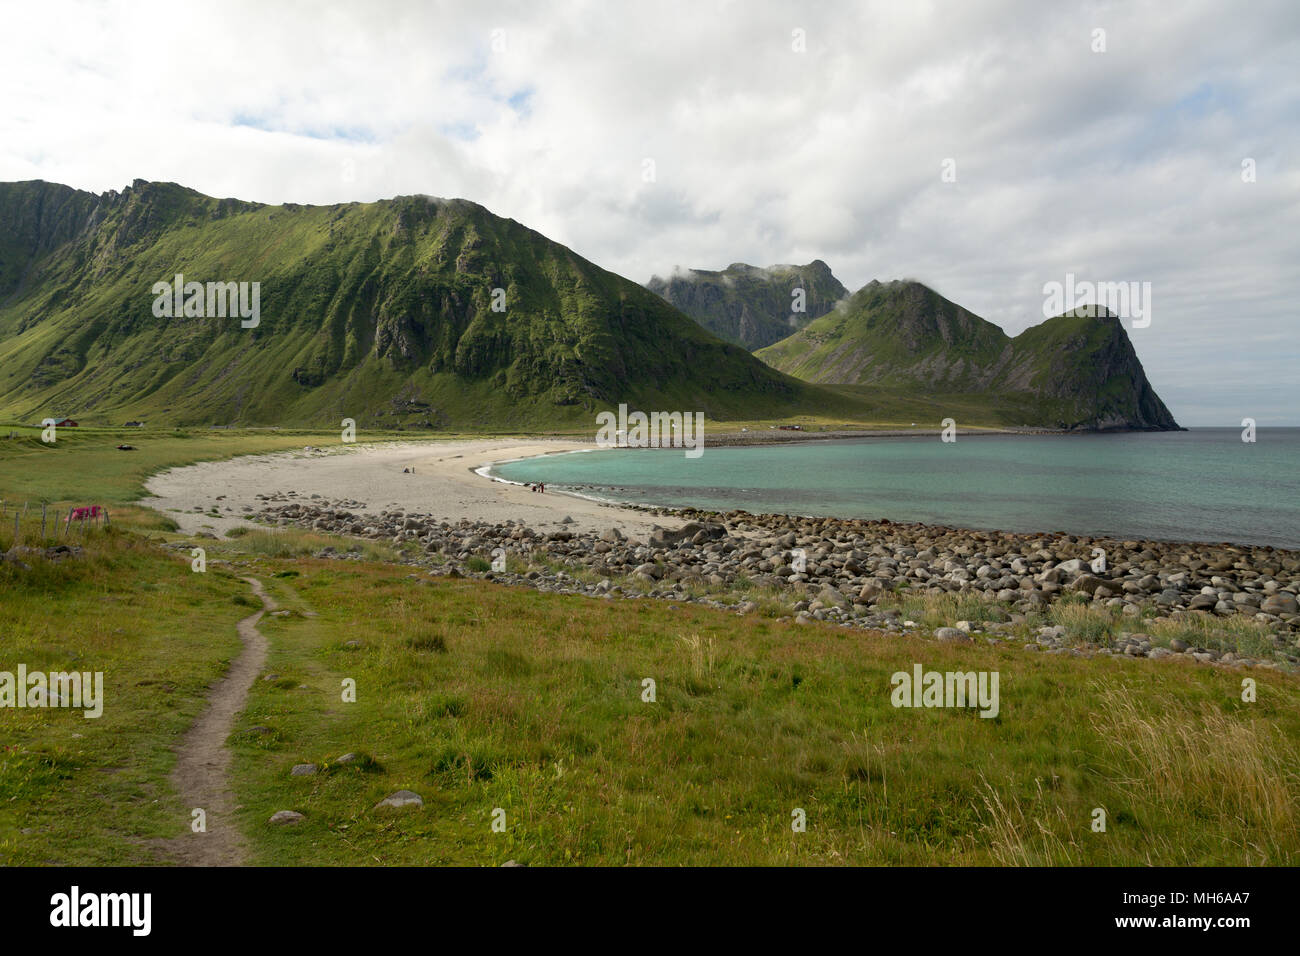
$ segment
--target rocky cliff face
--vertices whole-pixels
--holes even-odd
[[[668,278],[653,277],[646,286],[719,337],[750,350],[758,349],[782,339],[829,311],[848,292],[823,261],[815,260],[807,265],[780,265],[759,268],[738,262],[721,271],[689,270],[676,273]],[[804,307],[797,312],[796,302]]]

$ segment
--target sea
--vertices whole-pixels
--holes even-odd
[[[546,483],[548,489],[615,502],[813,516],[884,519],[965,528],[1039,533],[1058,532],[1120,538],[1251,544],[1300,550],[1300,428],[1259,428],[1252,443],[1235,428],[1195,428],[1188,431],[1060,435],[958,435],[955,442],[942,442],[938,436],[814,440],[746,446],[707,446],[699,458],[688,458],[681,449],[605,449],[548,455],[494,465],[491,474],[508,481]]]

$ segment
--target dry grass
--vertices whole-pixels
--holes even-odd
[[[1049,806],[1047,819],[1033,815],[1037,807],[1048,802],[1043,792],[1041,779],[1035,781],[1037,795],[1028,810],[1021,799],[1009,794],[1006,801],[981,773],[981,796],[984,811],[981,829],[986,838],[988,851],[1000,866],[1082,865],[1083,861],[1080,847],[1073,835],[1062,837],[1061,832],[1072,834],[1076,828],[1071,825],[1063,808],[1058,804]]]
[[[1050,607],[1049,616],[1053,624],[1065,626],[1070,638],[1078,642],[1095,643],[1103,644],[1108,643],[1112,632],[1116,628],[1118,619],[1111,611],[1091,607],[1084,604],[1065,602],[1057,602]]]
[[[1300,776],[1295,770],[1297,750],[1273,728],[1259,720],[1232,717],[1215,708],[1200,712],[1164,703],[1158,711],[1141,706],[1137,695],[1117,687],[1102,692],[1094,725],[1121,760],[1122,767],[1117,782],[1141,800],[1175,814],[1232,820],[1261,835],[1294,832],[1300,820]],[[1275,840],[1253,848],[1267,858],[1275,858],[1280,851]]]

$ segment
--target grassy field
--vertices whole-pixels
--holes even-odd
[[[80,456],[19,450],[0,442],[0,494],[9,501],[40,487],[122,503],[114,528],[87,531],[82,558],[0,565],[0,669],[103,670],[107,702],[99,720],[61,709],[0,709],[0,864],[151,863],[161,859],[157,841],[184,831],[190,818],[166,782],[176,746],[239,645],[234,625],[258,605],[240,576],[256,576],[289,614],[262,619],[271,654],[231,738],[237,815],[256,863],[267,864],[713,864],[1292,864],[1300,857],[1300,685],[1285,674],[1254,670],[1258,700],[1242,702],[1242,673],[1171,661],[1086,659],[1028,654],[1013,646],[957,646],[652,601],[600,601],[417,574],[380,545],[356,562],[315,559],[322,536],[253,533],[222,542],[207,541],[208,571],[195,574],[164,517],[130,506],[146,456],[99,476]],[[998,672],[1001,708],[993,720],[959,708],[895,708],[890,701],[892,673],[925,670]],[[206,436],[165,442],[147,453],[154,466],[269,447],[261,442],[317,443],[301,436]],[[422,795],[420,808],[376,809],[376,803],[399,788]],[[283,808],[306,815],[296,827],[271,827],[266,820]],[[300,762],[322,767],[315,776],[289,776]],[[356,702],[343,701],[344,680],[355,681]],[[655,701],[642,700],[646,678],[655,681]],[[1097,809],[1105,812],[1106,832],[1093,830]],[[798,810],[806,817],[806,832],[791,829]]]

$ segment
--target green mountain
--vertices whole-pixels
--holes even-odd
[[[0,416],[31,422],[47,415],[70,415],[106,423],[140,418],[161,423],[334,424],[348,416],[361,425],[530,426],[593,421],[593,412],[624,402],[639,409],[703,411],[714,419],[777,417],[849,405],[843,397],[789,378],[710,334],[654,294],[512,220],[502,218],[469,201],[410,196],[368,204],[276,206],[208,197],[175,184],[136,181],[131,187],[98,195],[42,182],[0,183]],[[259,282],[260,318],[254,328],[237,318],[157,316],[153,286],[180,273],[187,283]]]
[[[822,260],[815,260],[807,265],[776,265],[763,268],[736,262],[723,271],[691,270],[677,272],[667,279],[653,276],[646,286],[719,337],[750,350],[755,350],[779,341],[832,309],[848,292]],[[802,311],[795,311],[797,290],[802,290]]]
[[[1064,315],[1052,318],[1012,338],[997,327],[914,281],[871,282],[831,312],[783,340],[755,354],[775,368],[811,382],[860,387],[864,395],[874,390],[951,396],[967,407],[977,395],[1005,423],[1093,429],[1173,429],[1179,426],[1151,386],[1121,322],[1113,316]]]

